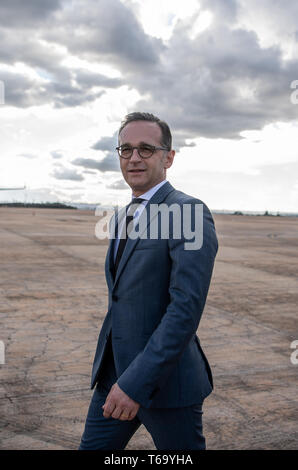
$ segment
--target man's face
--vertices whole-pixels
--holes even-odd
[[[166,169],[172,165],[173,160],[175,153],[174,149],[170,151],[158,150],[149,158],[143,160],[139,155],[137,149],[134,149],[133,153],[130,159],[120,158],[120,165],[123,176],[128,185],[132,188],[133,194],[137,197],[148,190],[166,178]],[[162,134],[160,128],[157,123],[145,121],[132,121],[123,128],[119,136],[119,146],[126,144],[133,146],[138,146],[145,143],[157,147],[164,147],[161,143]]]

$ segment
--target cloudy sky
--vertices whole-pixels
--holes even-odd
[[[0,187],[26,185],[26,191],[0,191],[0,201],[9,200],[83,202],[109,204],[129,202],[130,190],[123,181],[115,148],[117,144],[117,130],[124,115],[135,110],[152,112],[168,122],[172,130],[174,147],[177,151],[174,163],[166,178],[178,189],[200,198],[213,210],[261,210],[298,212],[298,152],[297,148],[298,124],[298,0],[161,0],[18,0],[2,0],[0,4],[0,146]]]

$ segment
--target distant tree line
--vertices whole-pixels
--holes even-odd
[[[0,203],[0,207],[18,207],[39,208],[45,208],[64,209],[75,209],[77,208],[66,204],[65,204],[57,202],[34,203],[13,202],[9,203]]]
[[[270,216],[280,216],[279,211],[276,215],[269,213],[267,210],[263,213],[265,214],[252,214],[254,215],[261,216],[259,215]],[[239,211],[236,211],[232,214],[235,215],[243,215],[243,212]],[[251,214],[247,214],[245,215],[249,215]]]

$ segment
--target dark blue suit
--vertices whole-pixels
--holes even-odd
[[[147,217],[145,226],[148,231],[154,219],[150,218],[150,205],[155,204],[177,205],[181,208],[188,203],[194,216],[195,204],[203,204],[203,244],[199,250],[185,250],[185,239],[181,223],[182,236],[178,239],[173,236],[173,224],[169,226],[169,236],[163,240],[158,231],[158,239],[128,239],[115,278],[113,274],[113,240],[111,240],[107,255],[105,268],[109,294],[108,311],[100,332],[93,365],[91,388],[97,383],[94,400],[98,400],[104,389],[109,387],[115,379],[122,390],[142,406],[138,414],[138,422],[143,422],[152,435],[148,421],[158,422],[157,413],[169,416],[175,411],[177,417],[182,411],[188,410],[197,415],[201,413],[201,406],[204,400],[212,391],[213,385],[211,370],[196,333],[206,301],[218,245],[213,219],[209,210],[203,202],[173,188],[168,181],[150,199],[142,216]],[[153,435],[154,442],[162,448],[185,448],[185,444],[177,444],[183,447],[174,447],[173,441],[161,441]],[[133,426],[133,422],[123,422],[111,419],[107,420],[127,428]],[[168,434],[170,435],[175,426],[168,417]],[[85,444],[92,433],[89,425],[89,431],[85,430]],[[190,443],[190,449],[195,448],[195,444]],[[136,422],[132,432],[138,427]],[[81,449],[88,446],[81,444]]]

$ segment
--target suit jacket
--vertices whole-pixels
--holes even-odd
[[[184,242],[190,241],[182,234],[179,240],[173,236],[173,226],[167,239],[162,238],[159,231],[157,239],[128,239],[114,279],[113,273],[113,239],[110,243],[106,258],[105,269],[109,295],[108,310],[99,335],[92,371],[91,389],[99,381],[108,338],[111,332],[112,345],[118,386],[129,396],[144,407],[167,408],[187,406],[203,402],[204,398],[210,394],[213,388],[213,382],[211,370],[196,333],[205,304],[208,292],[218,245],[213,218],[208,208],[202,201],[175,189],[170,183],[166,182],[150,199],[141,217],[147,217],[145,227],[149,230],[154,218],[161,214],[153,216],[149,220],[151,204],[183,205],[187,203],[193,212],[195,204],[203,204],[203,244],[199,250],[185,250]]]

